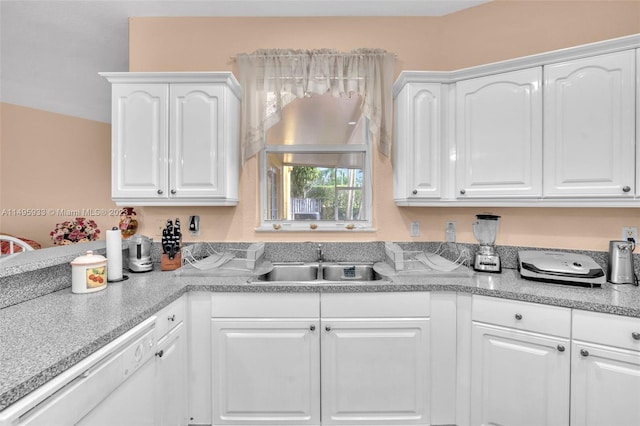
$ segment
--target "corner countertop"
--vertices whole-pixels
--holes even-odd
[[[140,274],[129,274],[130,280],[118,283],[110,283],[105,290],[87,294],[73,294],[69,288],[14,305],[0,310],[0,411],[94,352],[189,291],[228,292],[315,292],[326,293],[349,292],[434,291],[447,291],[491,296],[640,318],[640,288],[633,286],[613,286],[607,283],[601,288],[585,288],[539,283],[520,279],[517,271],[508,269],[499,274],[476,273],[471,276],[393,276],[391,281],[368,284],[330,282],[319,284],[251,284],[247,282],[248,277],[193,277],[177,276],[171,272],[162,272],[157,268],[152,272]]]

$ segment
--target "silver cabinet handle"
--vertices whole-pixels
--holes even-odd
[[[162,193],[163,195],[163,190],[162,189],[158,189],[157,192],[157,194],[161,195]]]
[[[557,345],[557,350],[560,352],[564,352],[565,350],[565,346],[561,344]]]
[[[417,189],[414,189],[412,192],[413,195],[417,195],[418,192]]]
[[[516,313],[515,315],[515,319],[518,320],[522,320],[523,316],[519,313]]]
[[[331,326],[327,325],[325,328],[326,331],[329,332],[331,331]]]
[[[635,340],[640,340],[640,332],[632,332],[631,335],[632,333],[632,338]]]
[[[631,191],[631,190],[630,186],[625,186],[622,188],[623,192],[627,193]]]
[[[312,324],[312,326],[311,324],[309,328],[310,330],[311,331],[315,331],[316,327],[316,326]]]
[[[460,194],[464,195],[465,193],[466,195],[466,190],[465,189],[461,189],[460,192]]]
[[[175,189],[171,189],[170,193],[172,194],[176,194],[176,190]]]
[[[583,357],[585,357],[589,356],[589,352],[587,350],[583,349],[582,350],[581,348],[580,353]]]

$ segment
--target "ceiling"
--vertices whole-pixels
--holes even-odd
[[[128,17],[133,16],[441,16],[484,3],[490,0],[0,0],[0,101],[104,122],[110,122],[110,86],[96,73],[103,71],[128,71]]]

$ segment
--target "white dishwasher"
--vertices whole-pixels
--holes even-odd
[[[148,319],[109,344],[0,413],[0,425],[27,425],[31,426],[86,425],[96,426],[105,425],[153,425],[155,421],[154,389],[155,371],[155,316]]]

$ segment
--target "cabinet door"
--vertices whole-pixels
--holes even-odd
[[[318,326],[318,320],[214,320],[212,322],[212,340],[213,424],[320,425],[320,420],[320,372]]]
[[[158,392],[157,409],[159,420],[156,424],[163,425],[187,425],[187,390],[186,381],[187,377],[186,360],[187,354],[186,331],[184,323],[180,323],[166,336],[158,342],[158,348],[156,353],[157,367],[156,388]]]
[[[635,59],[633,50],[545,66],[545,102],[544,159],[544,196],[578,197],[585,196],[633,197],[635,177]]]
[[[429,364],[429,319],[389,319],[385,320],[351,319],[338,319],[322,321],[322,425],[342,425],[357,424],[368,425],[429,424],[429,415],[428,374]]]
[[[168,183],[167,167],[168,127],[168,86],[164,84],[114,84],[112,88],[112,197],[115,201],[131,199],[162,199],[167,197]]]
[[[574,341],[572,351],[571,410],[571,425],[601,425],[634,426],[640,424],[640,352],[619,349]]]
[[[456,82],[456,140],[457,144],[456,179],[456,194],[458,198],[490,197],[532,197],[541,196],[542,190],[542,94],[541,89],[542,71],[540,67]]]
[[[225,184],[224,167],[226,161],[225,157],[223,135],[224,122],[222,122],[224,101],[224,87],[220,85],[179,84],[171,86],[171,121],[172,125],[170,147],[170,196],[175,198],[210,197],[218,197],[224,195]]]
[[[471,405],[471,425],[565,425],[569,423],[570,345],[568,339],[559,338],[474,322],[472,326]]]
[[[431,83],[411,83],[406,85],[395,101],[395,113],[394,172],[394,197],[399,203],[424,198],[440,198],[442,193],[441,180],[441,124],[442,90],[441,84]]]

